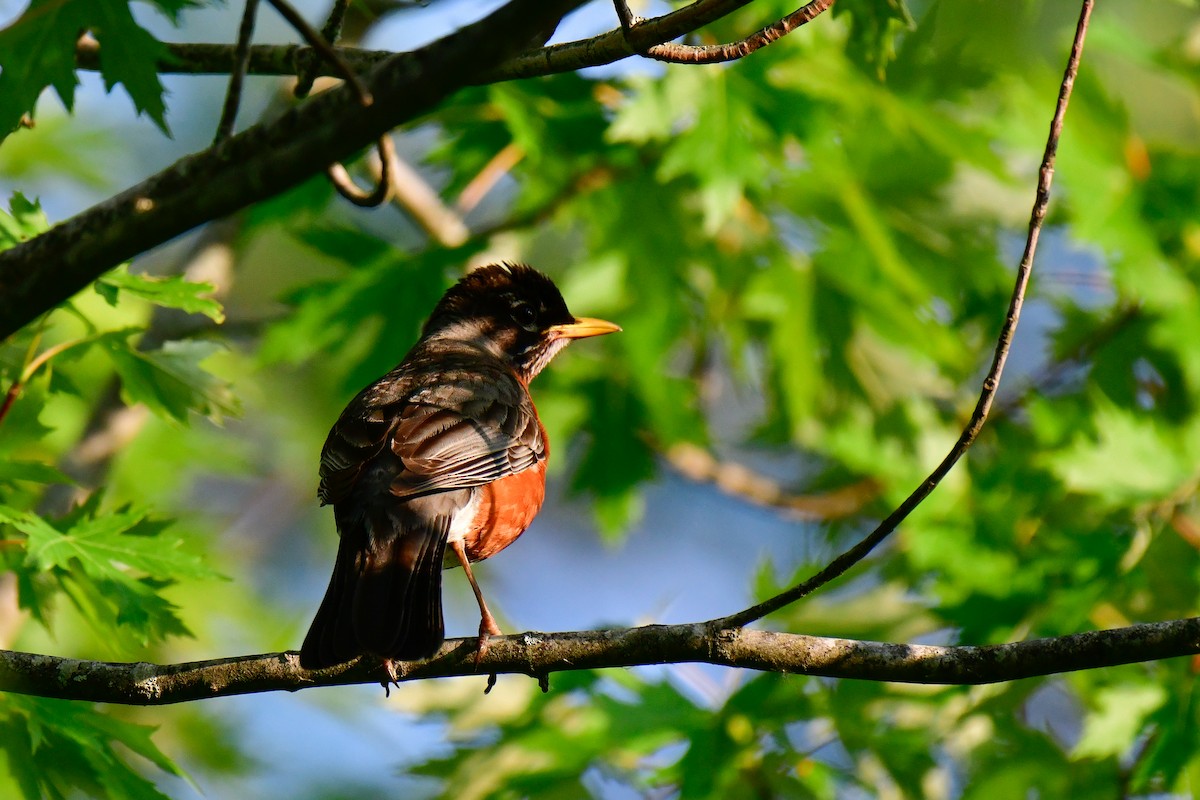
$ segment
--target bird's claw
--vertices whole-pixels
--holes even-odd
[[[381,681],[381,685],[385,690],[385,699],[390,697],[390,686],[395,685],[398,689],[400,685],[399,678],[399,674],[396,668],[396,662],[391,659],[383,659],[382,665],[388,676],[387,680]]]

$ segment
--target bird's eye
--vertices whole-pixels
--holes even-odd
[[[529,329],[535,327],[536,319],[536,313],[533,307],[527,304],[522,303],[513,307],[512,312],[512,318],[519,326]]]

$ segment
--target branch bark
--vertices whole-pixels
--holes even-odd
[[[747,5],[752,0],[700,0],[657,18],[640,22],[633,31],[614,30],[593,38],[520,53],[522,44],[584,0],[514,0],[487,17],[417,51],[398,54],[340,50],[352,71],[372,70],[363,82],[376,103],[359,109],[347,87],[321,95],[268,124],[256,126],[203,152],[185,158],[164,171],[24,243],[0,253],[0,339],[6,338],[38,315],[64,301],[108,269],[189,229],[281,192],[373,142],[385,132],[424,113],[462,86],[546,75],[614,62],[695,30]],[[229,73],[234,49],[227,45],[172,45],[169,58],[158,66],[162,72]],[[299,74],[312,67],[314,55],[310,47],[250,47],[249,74]],[[98,67],[99,45],[84,42],[76,52],[80,68]]]
[[[618,28],[588,39],[557,44],[520,53],[479,74],[473,82],[487,83],[536,77],[603,65],[641,54],[661,44],[693,32],[749,4],[752,0],[698,0],[691,4],[659,17],[640,21],[628,34]],[[168,55],[156,65],[162,74],[229,74],[234,49],[231,45],[198,43],[194,44],[167,44]],[[255,45],[250,48],[247,75],[299,75],[309,69],[318,55],[309,46],[294,44],[284,45]],[[333,48],[352,69],[360,73],[377,66],[395,55],[388,51],[373,51],[354,48]],[[76,62],[79,69],[99,70],[99,45],[94,40],[77,45]],[[327,63],[316,63],[316,75],[339,78],[337,70]],[[824,1],[811,4],[814,17],[824,10]]]
[[[720,627],[707,623],[650,626],[594,632],[530,633],[493,638],[480,664],[475,665],[476,637],[448,640],[431,661],[400,664],[399,681],[496,673],[529,675],[541,679],[553,672],[670,663],[707,663],[762,671],[867,680],[926,684],[975,685],[1199,654],[1200,650],[1200,617],[983,647],[894,644]],[[135,705],[163,705],[209,698],[272,691],[292,691],[323,686],[378,683],[386,677],[379,663],[354,662],[314,673],[300,668],[296,651],[167,665],[86,661],[0,650],[0,691],[63,699]]]
[[[364,82],[376,102],[364,108],[347,87],[327,92],[295,108],[270,124],[258,125],[211,148],[185,158],[160,173],[28,241],[0,253],[0,340],[10,335],[44,311],[68,299],[109,268],[190,229],[288,189],[378,139],[385,132],[424,113],[485,70],[516,53],[529,34],[581,4],[584,0],[513,0],[489,16],[419,50],[391,56],[366,76]]]

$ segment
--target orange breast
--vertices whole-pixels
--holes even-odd
[[[540,509],[544,499],[546,463],[544,459],[533,467],[485,485],[478,490],[481,494],[480,503],[471,530],[464,538],[464,547],[471,562],[488,558],[511,544],[530,524]]]

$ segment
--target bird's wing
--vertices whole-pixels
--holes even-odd
[[[422,391],[409,398],[370,409],[370,397],[352,402],[331,432],[322,452],[319,495],[323,503],[336,503],[348,497],[365,475],[371,475],[370,484],[386,477],[390,484],[386,489],[396,498],[407,499],[455,489],[476,487],[529,468],[546,457],[546,444],[527,390],[513,379],[473,387],[468,402],[461,402],[456,386],[446,393],[455,407],[438,404],[437,392]]]

